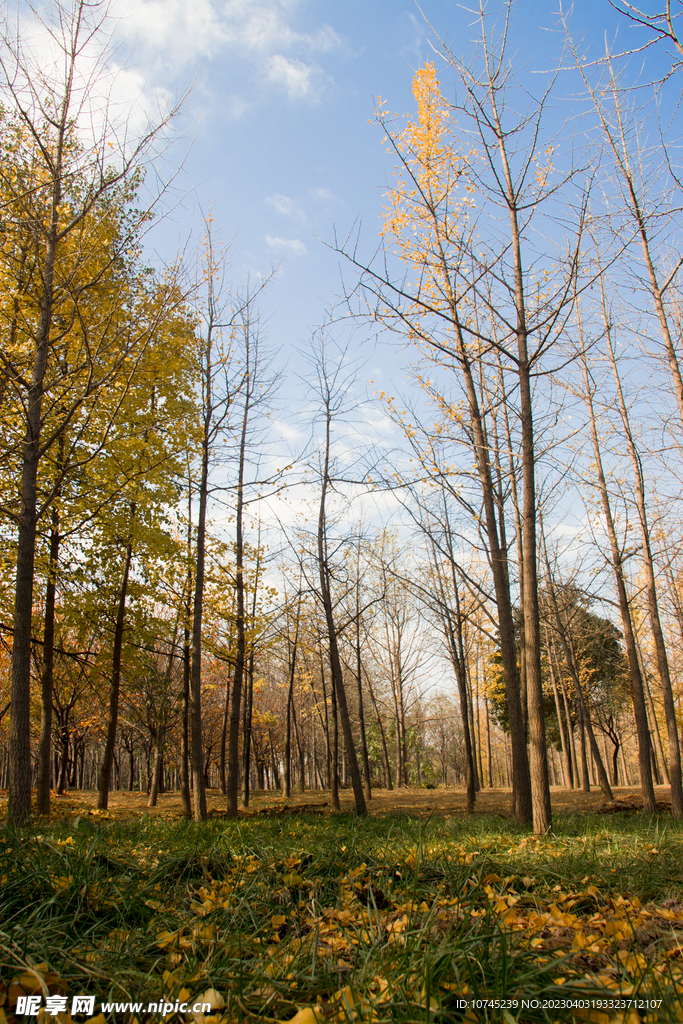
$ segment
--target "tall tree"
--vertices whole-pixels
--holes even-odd
[[[20,20],[15,35],[5,32],[0,41],[0,85],[3,95],[3,132],[7,141],[0,164],[0,186],[20,278],[25,278],[28,263],[36,285],[37,305],[22,305],[24,340],[1,353],[4,374],[16,395],[23,431],[19,459],[21,506],[14,516],[18,540],[14,618],[10,734],[10,818],[21,825],[30,817],[30,712],[32,609],[37,525],[54,496],[54,491],[39,502],[38,473],[41,460],[73,418],[83,400],[105,385],[127,357],[118,337],[119,356],[99,362],[101,346],[82,346],[68,368],[67,377],[81,375],[82,386],[69,396],[57,420],[46,428],[46,413],[54,413],[66,373],[55,359],[57,342],[77,323],[92,286],[130,249],[142,219],[138,215],[122,220],[114,245],[104,228],[114,209],[124,211],[138,167],[163,126],[149,126],[133,144],[105,118],[99,137],[87,147],[78,135],[84,122],[92,129],[88,106],[92,93],[79,82],[90,59],[88,44],[93,38],[106,42],[108,37],[102,7],[76,0],[71,4],[55,4],[44,16],[34,8],[29,13],[43,24],[55,50],[55,60],[42,63],[22,38]],[[103,68],[101,63],[89,80],[92,86]],[[113,340],[105,334],[103,347]]]
[[[201,404],[199,413],[200,437],[198,460],[198,480],[196,484],[197,521],[194,554],[194,588],[191,617],[190,716],[189,735],[194,817],[198,821],[204,820],[207,812],[202,739],[202,630],[203,626],[207,532],[206,527],[209,499],[212,492],[211,469],[225,434],[231,427],[229,420],[239,383],[233,363],[232,329],[234,324],[234,311],[225,294],[226,252],[216,246],[211,229],[211,219],[206,218],[202,270],[206,290],[198,327],[197,348],[200,372]]]
[[[335,619],[335,605],[332,592],[333,568],[329,516],[330,499],[335,487],[335,472],[333,448],[333,425],[344,409],[347,399],[347,390],[352,378],[345,370],[343,351],[332,355],[323,333],[320,337],[320,346],[314,357],[315,382],[313,388],[320,407],[322,434],[319,453],[318,472],[320,491],[318,506],[316,547],[317,551],[318,588],[317,593],[324,615],[333,691],[341,720],[345,749],[357,813],[367,815],[367,807],[355,744],[339,648],[338,625]],[[336,771],[336,764],[332,764],[332,772]]]
[[[588,363],[582,319],[579,312],[577,321],[579,353],[582,378],[582,395],[588,414],[588,424],[594,464],[597,481],[597,489],[608,539],[610,561],[615,583],[628,660],[638,741],[638,754],[644,809],[652,813],[656,810],[651,766],[652,754],[644,687],[638,654],[631,606],[628,594],[625,567],[628,557],[625,543],[620,544],[602,456],[595,405],[596,399],[596,384]]]

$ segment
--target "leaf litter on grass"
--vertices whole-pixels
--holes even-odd
[[[27,976],[74,992],[96,992],[100,1001],[200,1001],[211,992],[212,1012],[193,1024],[229,1024],[233,1022],[412,1021],[587,1020],[600,1024],[683,1020],[683,888],[680,877],[683,834],[671,825],[662,833],[657,823],[568,820],[556,833],[538,840],[511,823],[474,819],[469,823],[431,821],[427,825],[404,818],[363,821],[346,815],[335,817],[194,823],[103,819],[91,833],[65,821],[39,825],[21,837],[5,836],[3,865],[0,1011],[10,1023]],[[664,1000],[646,1012],[578,1008],[558,1014],[474,1006],[472,1000],[552,998],[597,995]]]

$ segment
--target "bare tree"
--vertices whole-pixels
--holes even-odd
[[[601,450],[595,406],[596,384],[588,363],[582,319],[579,311],[577,322],[579,350],[583,389],[582,397],[586,405],[593,458],[597,477],[597,489],[609,543],[609,557],[615,583],[628,660],[638,741],[638,753],[644,808],[653,814],[655,808],[655,797],[652,776],[651,759],[652,755],[644,687],[637,648],[636,639],[627,587],[625,568],[628,556],[625,545],[618,542],[617,525],[610,498]]]
[[[316,536],[318,582],[317,595],[324,613],[333,691],[339,712],[357,814],[367,815],[367,807],[355,744],[339,648],[338,624],[335,620],[335,603],[332,592],[334,577],[333,562],[334,548],[330,533],[329,504],[337,483],[341,482],[337,477],[333,449],[333,425],[346,409],[347,393],[354,376],[353,371],[347,372],[344,363],[345,351],[330,352],[331,345],[322,332],[319,337],[319,347],[314,356],[314,379],[313,390],[319,404],[322,423],[322,435],[317,468],[320,489]],[[331,770],[337,771],[334,763]]]
[[[478,5],[480,31],[475,57],[470,64],[442,41],[437,51],[456,75],[458,94],[450,103],[441,93],[433,65],[420,69],[413,80],[419,118],[397,131],[381,108],[380,119],[389,147],[398,159],[397,183],[389,191],[382,264],[363,265],[354,250],[346,253],[362,273],[362,287],[372,315],[390,329],[403,331],[432,366],[450,370],[466,392],[467,427],[472,435],[495,588],[511,728],[515,808],[520,818],[533,814],[534,828],[543,833],[551,819],[540,661],[536,523],[537,450],[532,393],[549,351],[561,339],[574,303],[574,283],[586,205],[576,166],[558,175],[553,166],[553,141],[543,142],[545,110],[553,83],[536,99],[517,83],[506,52],[511,3],[504,3],[500,27],[491,21],[483,4]],[[520,504],[524,641],[524,676],[527,688],[531,791],[517,670],[506,545],[498,521],[495,457],[485,426],[478,380],[498,373],[499,356],[507,373],[515,377],[522,496]],[[540,238],[557,237],[560,195],[572,191],[573,220],[560,249],[542,245]],[[405,277],[393,272],[395,254],[407,266]],[[512,95],[523,97],[526,108],[520,113],[514,109]],[[453,423],[465,418],[454,410]]]
[[[202,677],[202,632],[204,609],[206,549],[206,523],[209,500],[213,487],[210,477],[212,461],[216,456],[224,435],[231,427],[229,420],[233,403],[241,385],[240,375],[233,364],[232,330],[235,312],[225,294],[226,255],[224,250],[217,249],[213,238],[210,222],[207,218],[204,247],[202,275],[206,284],[206,296],[197,344],[201,386],[199,463],[199,478],[196,486],[197,520],[194,556],[194,589],[191,622],[191,661],[189,685],[190,697],[190,757],[193,791],[194,820],[203,820],[207,814],[203,759],[201,695]]]
[[[643,44],[628,49],[619,56],[629,55],[642,52],[658,42],[667,42],[672,45],[677,53],[672,64],[672,71],[678,70],[683,62],[683,39],[679,27],[676,23],[683,13],[683,0],[665,0],[665,7],[654,13],[646,13],[640,7],[622,0],[609,0],[610,5],[616,11],[633,24],[647,29],[651,37]]]

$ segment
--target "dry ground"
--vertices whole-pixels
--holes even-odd
[[[369,806],[370,814],[380,816],[398,813],[424,818],[432,814],[442,817],[465,814],[465,795],[463,790],[443,787],[435,790],[403,789],[396,791],[375,789]],[[278,792],[253,792],[247,814],[308,813],[331,813],[330,792],[312,791],[294,793],[287,800]],[[183,813],[179,792],[161,793],[156,808],[147,808],[147,794],[121,791],[110,793],[109,808],[116,818],[134,817],[143,813],[153,816],[178,817]],[[551,786],[552,811],[595,812],[606,808],[602,792],[596,787],[588,794]],[[66,816],[96,810],[98,793],[91,791],[72,791],[60,797],[53,795],[53,808],[57,815],[61,812]],[[510,816],[510,789],[484,789],[477,796],[476,811]],[[640,791],[637,787],[618,787],[613,790],[616,803],[613,809],[635,809],[642,806]],[[210,816],[221,816],[225,810],[225,797],[216,790],[208,790],[207,800]],[[657,803],[664,809],[670,802],[668,787],[656,787]],[[353,794],[348,790],[340,793],[342,808],[349,811],[353,806]],[[7,795],[3,793],[0,797],[0,818],[6,815]]]

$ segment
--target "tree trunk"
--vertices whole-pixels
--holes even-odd
[[[226,680],[226,689],[222,720],[219,756],[219,784],[221,795],[227,795],[227,780],[226,765],[228,728],[230,709],[231,681],[229,677]]]
[[[243,795],[242,804],[246,809],[249,805],[249,787],[250,753],[252,738],[252,721],[255,651],[255,639],[251,640],[250,650],[247,673],[247,694],[244,719],[243,740]],[[254,577],[254,584],[252,596],[251,619],[251,629],[255,632],[256,624],[257,598],[260,568],[260,523],[259,526],[259,539],[258,543]]]
[[[318,563],[321,601],[323,606],[327,628],[332,682],[341,720],[349,771],[354,794],[356,810],[359,815],[367,815],[367,809],[354,742],[339,653],[334,615],[329,585],[330,578],[326,547],[327,532],[326,511],[327,490],[329,485],[330,433],[331,412],[329,405],[326,409],[326,439],[318,522]]]
[[[465,753],[466,813],[473,813],[477,791],[475,772],[474,755],[470,725],[469,707],[470,703],[467,684],[466,665],[462,626],[462,619],[457,575],[454,560],[450,558],[450,573],[455,607],[452,611],[446,599],[446,590],[438,567],[435,547],[432,543],[432,562],[439,589],[440,615],[450,658],[457,681]]]
[[[337,695],[332,676],[331,683],[331,701],[332,723],[332,745],[330,759],[330,784],[332,801],[332,805],[335,810],[340,810],[338,765],[339,757],[339,736]]]
[[[250,782],[249,778],[253,703],[254,663],[254,652],[252,647],[249,658],[247,670],[247,688],[245,698],[245,703],[243,729],[243,748],[242,771],[243,786],[242,791],[242,807],[249,808],[249,790]]]
[[[524,570],[523,575],[525,658],[528,710],[528,731],[534,832],[543,834],[550,828],[552,820],[547,760],[545,718],[540,655],[541,638],[538,599],[536,529],[535,457],[532,415],[530,370],[526,349],[526,329],[521,318],[518,327],[522,439],[523,455],[523,528]],[[521,287],[521,269],[516,269],[518,292]],[[524,302],[518,293],[518,302]]]
[[[50,335],[54,294],[54,277],[62,188],[62,161],[66,123],[59,126],[57,144],[53,159],[50,219],[41,271],[42,288],[32,371],[25,407],[26,427],[23,440],[20,484],[21,504],[18,527],[16,575],[11,668],[11,705],[8,742],[9,764],[9,792],[8,819],[16,825],[27,824],[31,813],[31,783],[30,718],[32,611],[37,519],[37,482],[41,437],[43,388],[50,347]]]
[[[115,747],[118,718],[121,668],[126,598],[132,557],[133,544],[131,536],[126,548],[123,575],[119,595],[116,623],[115,628],[112,661],[112,671],[109,698],[109,713],[106,740],[98,786],[98,809],[107,809]],[[136,512],[135,505],[131,503],[130,526],[132,532]]]
[[[368,688],[375,713],[381,740],[385,775],[386,787],[389,791],[393,791],[393,786],[391,768],[384,727],[370,679],[366,672],[366,677]]]
[[[236,633],[237,641],[235,665],[232,688],[228,743],[227,812],[229,817],[236,818],[238,813],[239,767],[239,726],[246,656],[243,513],[244,509],[244,482],[248,423],[251,397],[250,384],[247,379],[240,439],[237,490],[235,549],[235,563]]]
[[[147,806],[156,808],[158,796],[161,786],[161,776],[163,765],[163,753],[164,731],[163,727],[160,727],[155,737],[153,766],[152,771],[152,781]]]
[[[607,800],[611,802],[613,797],[606,771],[599,750],[592,725],[588,708],[583,693],[573,651],[570,643],[560,614],[546,546],[544,537],[544,546],[549,589],[556,628],[559,634],[567,665],[574,684],[579,710],[581,735],[582,777],[582,787],[584,792],[589,792],[590,786],[588,777],[585,744],[585,732],[587,732],[592,756],[597,769],[600,786]]]
[[[183,680],[181,722],[180,777],[181,800],[183,808],[183,813],[186,818],[191,818],[193,809],[190,788],[190,748],[189,735],[191,700],[191,655],[189,621],[189,607],[186,608],[184,631],[183,660]],[[190,591],[190,582],[188,578],[188,595]]]
[[[586,793],[590,793],[590,780],[587,756],[586,739],[586,727],[583,706],[577,695],[577,701],[579,709],[579,729],[581,762],[581,784],[582,792]]]
[[[206,519],[208,498],[209,448],[209,431],[212,412],[210,403],[204,415],[204,434],[202,446],[202,466],[199,493],[199,505],[195,555],[195,581],[192,617],[192,648],[190,686],[190,756],[192,781],[193,815],[196,822],[206,819],[207,810],[203,761],[202,716],[201,703],[203,602],[205,578]]]
[[[639,665],[635,638],[623,570],[623,555],[619,547],[607,488],[599,442],[591,387],[580,319],[578,323],[581,359],[584,383],[584,396],[589,414],[589,423],[600,494],[610,546],[611,558],[618,598],[625,644],[627,652],[638,741],[638,754],[644,811],[655,813],[656,803],[652,780],[650,740],[643,682]]]
[[[37,773],[37,814],[50,816],[50,780],[52,773],[51,753],[54,647],[55,604],[57,571],[60,540],[58,507],[55,503],[52,508],[49,559],[45,603],[45,616],[43,644],[43,662],[41,678],[41,715]]]
[[[668,770],[671,790],[671,814],[673,819],[683,819],[683,774],[681,764],[681,755],[675,705],[666,649],[660,618],[651,545],[651,537],[646,506],[645,483],[642,462],[634,440],[617,365],[605,300],[603,283],[601,278],[601,290],[609,353],[617,393],[620,415],[635,479],[635,495],[641,532],[643,562],[644,566],[649,618],[655,647],[657,666],[662,692],[669,744]]]
[[[569,731],[562,712],[549,643],[547,646],[548,655],[549,669],[560,733],[562,750],[562,755],[567,788],[573,789],[574,785],[569,742],[567,732]]]
[[[361,604],[360,599],[360,568],[357,564],[356,609],[355,637],[356,673],[358,701],[359,724],[365,788],[365,795],[368,802],[372,797],[369,759],[364,712],[362,685],[360,627]],[[360,534],[358,540],[358,548],[360,553]]]
[[[296,610],[294,639],[291,643],[289,662],[289,678],[286,708],[285,731],[284,772],[284,797],[289,798],[291,794],[291,726],[294,686],[295,681],[301,606],[302,592],[299,588]]]

